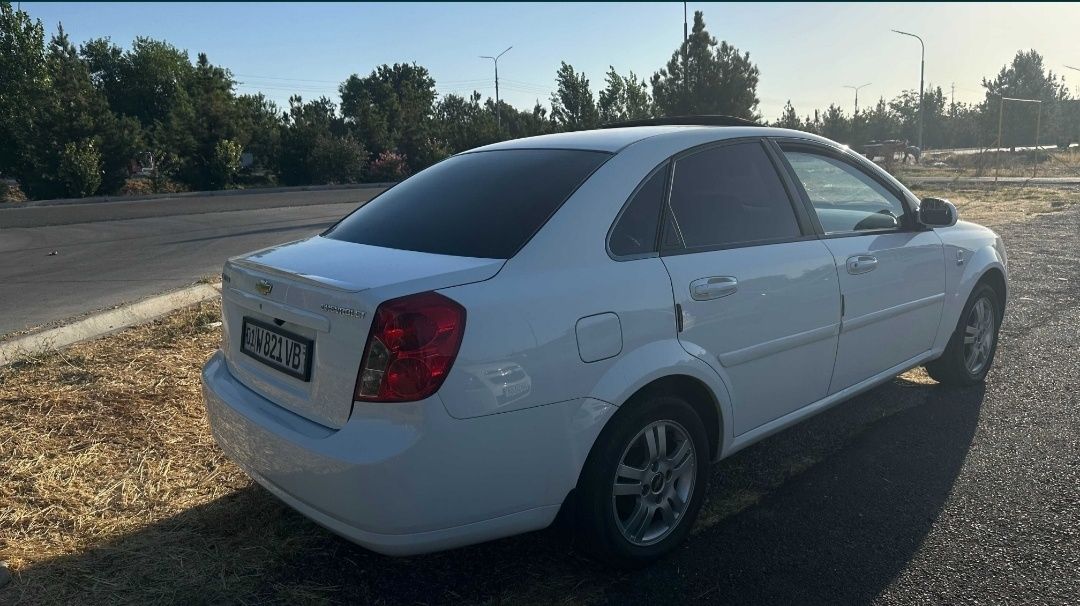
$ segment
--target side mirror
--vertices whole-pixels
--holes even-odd
[[[955,225],[958,219],[958,213],[956,207],[950,202],[944,199],[931,197],[921,200],[918,216],[919,222],[923,225],[930,227],[949,227]]]

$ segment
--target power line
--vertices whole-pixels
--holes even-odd
[[[320,83],[339,84],[343,81],[314,80],[310,79],[289,78],[281,77],[246,74],[235,73],[234,76],[259,79],[304,82]]]

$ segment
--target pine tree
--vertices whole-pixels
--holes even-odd
[[[749,53],[740,53],[738,49],[724,42],[719,43],[706,31],[702,11],[695,11],[693,29],[687,40],[673,54],[666,67],[655,73],[651,80],[654,100],[659,112],[664,115],[723,114],[754,120],[758,119],[756,90],[760,70],[750,61]]]

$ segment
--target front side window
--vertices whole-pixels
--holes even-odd
[[[458,256],[503,259],[513,256],[581,184],[610,157],[608,153],[580,150],[540,149],[518,149],[468,153],[449,158],[402,182],[355,211],[324,234],[328,238],[382,247]]]
[[[867,174],[848,163],[828,155],[798,150],[785,150],[784,154],[806,192],[825,233],[830,234],[898,228],[905,213],[904,205],[899,198]]]
[[[679,159],[675,164],[668,213],[662,242],[665,250],[716,248],[798,238],[801,233],[790,199],[771,161],[759,142],[745,142],[710,148]]]

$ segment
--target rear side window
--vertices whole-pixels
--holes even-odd
[[[713,248],[798,238],[801,234],[790,199],[773,165],[759,142],[749,142],[721,146],[705,150],[678,160],[675,165],[670,198],[670,208],[663,240],[665,250],[684,248],[688,249]]]
[[[656,240],[660,214],[670,167],[666,164],[654,172],[638,189],[624,209],[610,235],[609,246],[611,253],[616,256],[633,256],[656,252]]]
[[[607,153],[579,150],[502,150],[464,154],[449,158],[404,181],[355,211],[324,234],[328,238],[382,247],[458,256],[505,259],[514,255],[593,171],[611,156]]]

